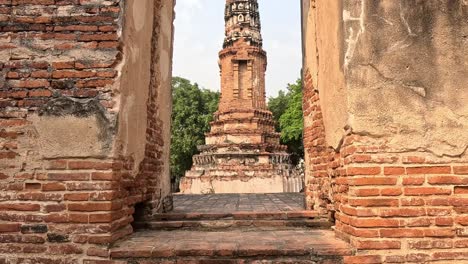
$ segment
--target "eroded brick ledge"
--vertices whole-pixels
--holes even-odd
[[[212,261],[207,263],[240,263],[237,261],[248,261],[268,260],[289,263],[342,263],[344,256],[349,256],[354,253],[348,244],[336,238],[333,231],[325,230],[313,230],[301,229],[302,230],[254,231],[247,231],[237,230],[221,232],[191,231],[141,231],[134,234],[128,239],[118,242],[111,250],[111,259],[131,263],[155,263],[165,260],[169,261],[174,260],[181,261],[184,257],[188,261],[192,259]],[[153,262],[143,262],[149,260]],[[290,262],[285,261],[289,258]]]

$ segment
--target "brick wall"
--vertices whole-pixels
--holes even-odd
[[[320,212],[323,217],[328,217],[335,221],[337,235],[349,242],[357,251],[357,256],[347,258],[345,263],[425,263],[429,261],[437,263],[464,263],[468,260],[468,159],[464,157],[439,157],[431,153],[419,151],[401,153],[389,147],[385,138],[374,138],[348,133],[337,151],[326,144],[319,92],[313,87],[310,73],[306,72],[304,78],[304,104],[305,126],[304,140],[306,155],[306,196],[308,207]]]
[[[468,263],[467,236],[467,172],[468,158],[466,154],[468,124],[463,117],[468,113],[467,98],[459,93],[468,76],[466,69],[459,70],[457,59],[466,60],[466,54],[461,51],[463,46],[461,28],[468,26],[465,17],[468,5],[460,1],[410,1],[399,3],[389,0],[361,1],[317,0],[303,0],[302,5],[303,19],[304,75],[304,100],[307,197],[308,207],[335,221],[336,235],[350,242],[358,255],[347,259],[346,263]]]
[[[160,61],[160,39],[162,6],[169,4],[159,1],[80,0],[1,0],[0,8],[0,263],[83,263],[92,259],[107,259],[109,243],[131,233],[135,204],[143,202],[140,214],[148,215],[165,209],[163,203],[168,192],[162,183],[168,164],[166,150],[168,124],[165,118],[171,111],[159,109],[159,101],[169,101],[167,94],[159,92],[171,88],[162,83]],[[143,133],[129,135],[143,142],[141,159],[136,160],[135,155],[126,150],[128,142],[122,139],[122,120],[128,105],[121,94],[127,88],[120,86],[128,76],[122,70],[128,61],[124,32],[134,32],[128,29],[131,19],[124,24],[125,9],[132,5],[136,8],[140,4],[150,8],[151,18],[148,31],[138,33],[153,41],[144,44],[152,47],[148,64],[138,62],[151,76],[145,85],[134,84],[131,89],[140,92],[131,96],[147,98],[147,102],[136,106],[145,114]],[[131,128],[131,120],[139,117],[128,117]]]

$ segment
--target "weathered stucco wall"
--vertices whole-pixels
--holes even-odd
[[[131,0],[126,3],[127,9],[125,13],[125,28],[123,32],[124,54],[121,67],[122,67],[120,89],[118,95],[120,99],[119,132],[117,139],[118,144],[117,155],[131,159],[134,163],[132,168],[134,175],[149,173],[156,177],[158,189],[149,191],[150,193],[155,192],[162,197],[170,195],[169,155],[170,143],[171,98],[172,54],[173,33],[172,22],[174,18],[173,1],[139,1]],[[139,186],[144,189],[155,184],[149,183],[149,185]],[[146,171],[148,166],[152,166],[150,171]],[[149,161],[152,157],[156,160]]]
[[[458,156],[464,153],[468,145],[468,94],[464,91],[468,83],[468,62],[467,43],[468,24],[467,20],[468,10],[468,2],[460,0],[440,1],[344,1],[343,11],[346,43],[345,48],[346,53],[344,69],[347,82],[350,125],[355,133],[364,134],[380,137],[388,137],[390,147],[397,151],[419,150],[424,149],[437,155]]]
[[[466,51],[468,27],[468,2],[459,0],[396,1],[392,0],[351,0],[337,1],[303,0],[304,70],[304,99],[307,199],[309,207],[335,220],[337,234],[351,243],[357,250],[357,256],[345,259],[346,263],[462,263],[468,261],[466,250],[467,223],[468,157],[466,151],[468,144],[468,105],[466,89],[468,85],[468,56]]]
[[[313,87],[320,93],[322,110],[325,117],[323,121],[325,125],[325,135],[328,143],[336,149],[341,141],[345,132],[345,127],[348,121],[346,89],[343,68],[343,49],[344,43],[342,15],[342,1],[336,0],[317,1],[302,1],[303,9],[303,42],[309,44],[304,46],[303,56],[304,72],[309,71],[311,75]],[[305,122],[312,122],[306,119]]]

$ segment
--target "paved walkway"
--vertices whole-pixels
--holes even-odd
[[[174,258],[178,259],[185,256],[196,257],[202,256],[207,257],[224,257],[233,258],[257,256],[297,257],[302,256],[310,258],[310,255],[334,257],[344,256],[352,254],[349,245],[340,240],[336,239],[333,231],[304,229],[300,230],[272,231],[267,232],[257,231],[242,231],[238,230],[221,232],[191,231],[151,231],[135,233],[130,239],[118,243],[112,248],[111,253],[113,259],[138,258]],[[333,261],[325,263],[342,263]],[[290,263],[299,263],[294,261]]]
[[[277,194],[219,194],[197,195],[174,195],[174,209],[173,213],[212,213],[253,212],[251,211],[260,212],[294,211],[299,211],[304,210],[304,193],[279,193]]]

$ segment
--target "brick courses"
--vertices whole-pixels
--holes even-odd
[[[132,158],[109,152],[99,157],[57,157],[44,159],[39,154],[41,146],[35,142],[37,131],[32,118],[45,111],[47,105],[56,105],[57,100],[76,100],[80,102],[98,102],[100,111],[111,121],[122,111],[119,107],[120,64],[123,57],[123,20],[125,1],[115,0],[1,0],[0,5],[0,204],[0,263],[18,262],[45,263],[93,263],[86,260],[108,259],[108,244],[131,233],[134,205],[145,201],[145,214],[163,210],[159,178],[164,170],[162,121],[158,118],[159,110],[157,105],[160,83],[155,68],[159,63],[157,42],[159,38],[161,1],[155,1],[153,39],[151,79],[148,89],[151,99],[147,102],[148,124],[144,160],[136,167]],[[116,139],[115,135],[108,135],[111,143]]]
[[[345,257],[345,263],[424,263],[428,261],[444,260],[453,263],[463,263],[468,260],[467,246],[466,242],[468,203],[466,192],[468,173],[466,169],[468,162],[465,158],[438,157],[428,152],[418,152],[398,153],[387,147],[384,140],[355,135],[350,131],[337,151],[328,147],[325,140],[325,128],[323,124],[319,92],[313,86],[310,73],[305,71],[304,86],[304,112],[306,124],[304,138],[306,157],[306,196],[309,209],[317,210],[325,217],[336,218],[336,231],[338,236],[350,242],[357,251],[357,256]]]

